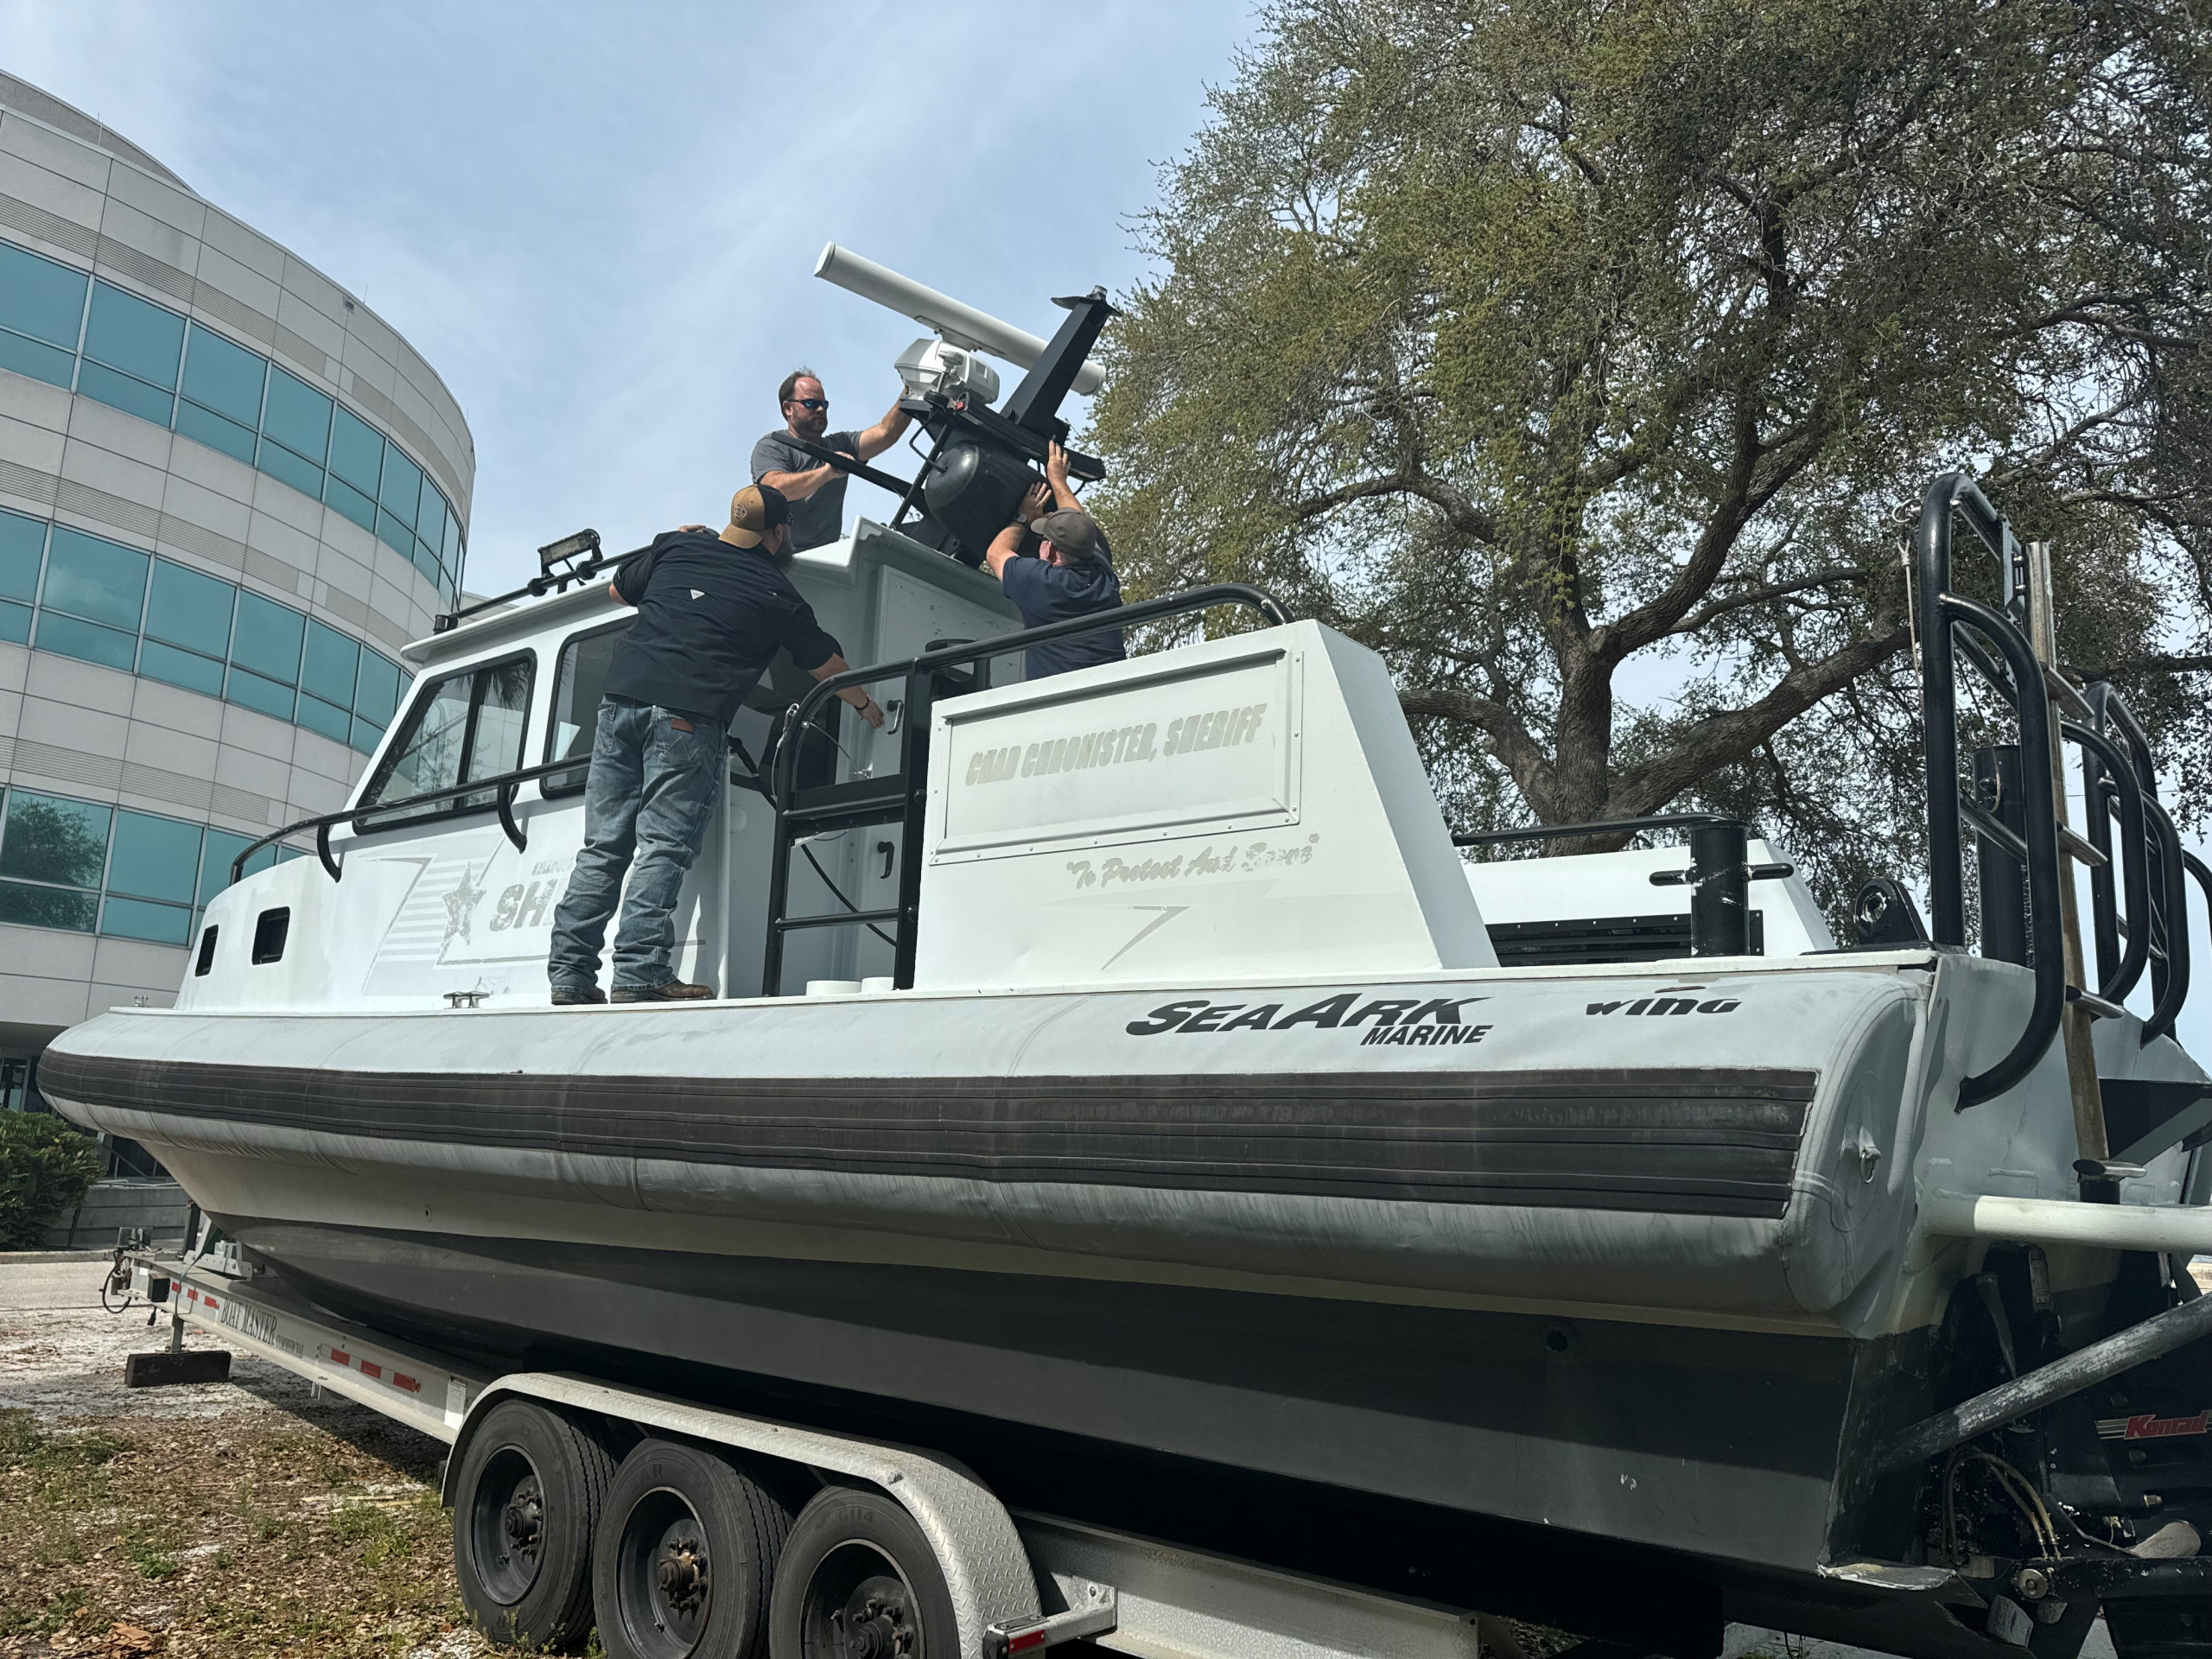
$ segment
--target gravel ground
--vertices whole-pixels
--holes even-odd
[[[474,1659],[494,1651],[469,1628],[450,1578],[448,1522],[435,1496],[444,1446],[354,1403],[314,1393],[292,1373],[245,1355],[234,1358],[229,1383],[126,1390],[121,1381],[125,1356],[165,1344],[167,1321],[148,1325],[143,1307],[111,1318],[98,1306],[105,1259],[0,1255],[0,1659],[206,1656],[210,1659]],[[1728,1629],[1725,1659],[1859,1659],[1866,1652],[1739,1625]],[[2083,1659],[2113,1659],[2100,1623]],[[2195,1268],[2212,1291],[2212,1262]],[[187,1346],[216,1345],[188,1332]]]

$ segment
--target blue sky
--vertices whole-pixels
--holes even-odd
[[[535,547],[588,524],[621,549],[684,519],[713,519],[744,477],[752,441],[779,423],[773,388],[802,360],[824,375],[837,424],[867,424],[897,395],[891,359],[920,329],[810,275],[822,244],[832,239],[1041,334],[1058,323],[1052,295],[1125,285],[1142,270],[1129,220],[1154,198],[1158,165],[1180,154],[1253,22],[1244,4],[753,5],[73,3],[0,0],[9,69],[96,115],[171,166],[196,190],[327,271],[402,332],[444,378],[470,423],[478,451],[468,585],[490,592],[535,572]],[[855,485],[848,512],[888,503]]]

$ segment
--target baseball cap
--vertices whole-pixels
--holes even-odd
[[[1103,538],[1098,526],[1087,512],[1063,508],[1040,516],[1033,522],[1033,531],[1065,556],[1081,563],[1097,556]]]
[[[789,504],[782,493],[770,486],[756,485],[740,489],[731,499],[729,531],[726,538],[741,547],[757,546],[767,532],[789,521]]]

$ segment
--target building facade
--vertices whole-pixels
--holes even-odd
[[[474,468],[473,442],[457,404],[421,355],[342,286],[198,195],[158,162],[76,109],[0,73],[0,1107],[35,1104],[35,1055],[59,1030],[112,1005],[168,1005],[185,969],[199,913],[242,849],[290,822],[340,807],[405,690],[397,647],[424,634],[460,590]]]

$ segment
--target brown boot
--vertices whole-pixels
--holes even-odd
[[[649,987],[615,986],[611,995],[613,1002],[665,1001],[712,999],[716,994],[713,987],[672,979],[658,986]]]

